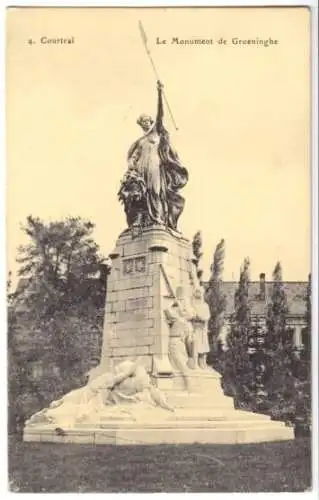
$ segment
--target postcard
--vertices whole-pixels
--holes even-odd
[[[6,18],[7,245],[9,491],[38,493],[177,492],[243,493],[258,492],[306,492],[314,488],[311,467],[312,412],[311,407],[312,284],[311,267],[311,11],[305,7],[125,7],[9,7]]]

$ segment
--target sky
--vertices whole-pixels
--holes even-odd
[[[310,269],[311,228],[310,169],[310,50],[309,11],[305,8],[16,8],[11,8],[7,14],[6,91],[7,147],[7,267],[16,275],[16,246],[27,242],[19,226],[29,214],[48,220],[76,215],[91,219],[96,225],[94,236],[105,257],[113,250],[117,238],[126,225],[123,208],[117,200],[117,193],[126,165],[127,149],[142,133],[135,121],[142,111],[154,116],[156,109],[156,79],[141,40],[137,24],[140,19],[148,36],[149,46],[178,128],[176,132],[166,108],[165,123],[182,161],[189,171],[189,183],[182,191],[187,203],[178,225],[184,236],[191,239],[197,230],[202,230],[204,279],[209,277],[209,269],[215,247],[222,237],[226,243],[224,280],[238,279],[240,265],[247,255],[251,260],[251,277],[256,280],[262,271],[269,280],[277,260],[282,261],[284,280],[306,280]],[[213,45],[178,45],[170,43],[172,36],[187,39],[192,37],[213,38]],[[232,37],[244,39],[278,39],[278,44],[268,47],[257,45],[232,45]],[[67,45],[40,44],[40,37],[74,37],[75,43]],[[156,37],[168,39],[167,45],[156,45]],[[224,46],[216,42],[222,37],[228,41]]]

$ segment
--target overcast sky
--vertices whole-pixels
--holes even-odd
[[[305,9],[268,8],[264,9],[207,9],[201,8],[131,9],[29,8],[11,10],[8,16],[7,75],[7,129],[8,187],[7,210],[8,244],[8,267],[15,272],[16,247],[25,241],[19,225],[30,214],[44,218],[60,219],[68,215],[81,215],[96,223],[95,238],[105,256],[112,251],[119,233],[125,228],[125,215],[116,197],[120,181],[126,167],[126,154],[130,144],[142,134],[135,120],[142,111],[154,115],[156,108],[156,82],[138,32],[138,19],[142,20],[149,39],[149,44],[179,129],[176,133],[166,109],[165,121],[173,142],[184,164],[189,170],[189,183],[183,191],[187,201],[179,226],[185,236],[191,238],[198,229],[202,229],[204,242],[203,276],[209,277],[209,266],[214,249],[221,237],[226,239],[225,279],[238,278],[240,264],[247,255],[251,258],[253,280],[263,271],[269,279],[277,259],[282,261],[285,280],[306,280],[310,266],[309,64],[309,12]],[[234,46],[231,42],[232,37],[246,38],[277,39],[279,44],[268,47],[252,45]],[[188,38],[192,37],[213,38],[214,45],[181,46],[169,44],[172,37]],[[42,45],[40,37],[74,37],[76,43],[68,45]],[[156,37],[168,38],[167,45],[156,45]],[[227,38],[229,44],[221,46],[215,42],[221,37]],[[30,37],[37,43],[27,44]]]

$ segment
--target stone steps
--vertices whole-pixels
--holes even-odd
[[[254,412],[246,412],[238,410],[234,410],[226,411],[216,409],[188,408],[184,408],[182,409],[177,409],[173,415],[167,418],[172,419],[190,419],[202,421],[202,420],[211,421],[238,421],[263,422],[267,422],[271,421],[270,417],[265,415],[253,413]]]
[[[245,430],[255,428],[266,428],[264,423],[254,420],[244,422],[240,420],[219,421],[217,420],[194,420],[185,418],[179,420],[155,421],[151,423],[148,423],[136,421],[102,421],[95,424],[91,423],[82,423],[76,424],[73,428],[74,430],[85,429],[105,430],[116,429],[144,430],[167,429],[172,430],[173,426],[176,430],[186,428],[190,431],[201,428],[210,429],[216,429],[227,430],[238,429]],[[267,428],[285,428],[285,425],[281,422],[270,421],[266,423]]]
[[[176,374],[170,378],[155,378],[154,383],[160,390],[167,392],[188,391],[192,393],[215,393],[219,393],[223,394],[220,381],[220,375],[213,370],[207,371],[199,370],[201,371],[195,371],[188,374],[187,381],[180,375]]]
[[[185,444],[199,443],[204,444],[236,444],[243,443],[293,440],[293,430],[277,422],[269,422],[265,425],[258,426],[246,424],[245,426],[233,425],[226,427],[215,427],[208,422],[192,422],[191,426],[189,422],[179,422],[178,427],[174,421],[165,426],[161,423],[145,426],[145,424],[131,423],[131,427],[123,425],[116,427],[113,422],[106,428],[99,428],[95,427],[66,429],[63,436],[59,435],[52,429],[26,428],[24,434],[24,442],[44,442],[67,443],[132,445]]]
[[[175,409],[180,408],[209,408],[213,410],[217,408],[234,409],[233,399],[225,396],[220,389],[219,393],[218,391],[211,394],[203,393],[170,392],[166,392],[165,395],[168,403]]]

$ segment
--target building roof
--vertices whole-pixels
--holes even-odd
[[[306,311],[306,300],[308,283],[306,282],[289,281],[282,283],[287,296],[289,315],[294,316],[304,315]],[[265,315],[270,299],[273,282],[269,281],[265,282],[265,298],[262,298],[260,294],[261,289],[261,285],[260,281],[250,282],[249,291],[249,296],[252,314],[261,315]],[[223,289],[226,296],[226,315],[230,315],[234,310],[234,300],[235,292],[238,286],[238,282],[232,281],[225,281],[223,284]]]
[[[294,281],[286,281],[283,284],[287,297],[289,315],[294,316],[303,316],[306,312],[306,301],[308,282]],[[270,299],[273,281],[251,281],[249,287],[249,296],[252,314],[265,316]],[[234,281],[225,281],[221,283],[226,297],[226,315],[232,314],[234,310],[234,302],[235,292],[238,286],[238,282]],[[105,280],[93,278],[86,279],[81,290],[78,290],[78,295],[86,296],[93,292],[93,288],[98,289]],[[25,286],[29,291],[32,291],[32,286],[28,289],[29,280],[21,278],[18,284],[17,291],[22,291]],[[262,283],[265,285],[265,296],[263,299],[260,294]]]

